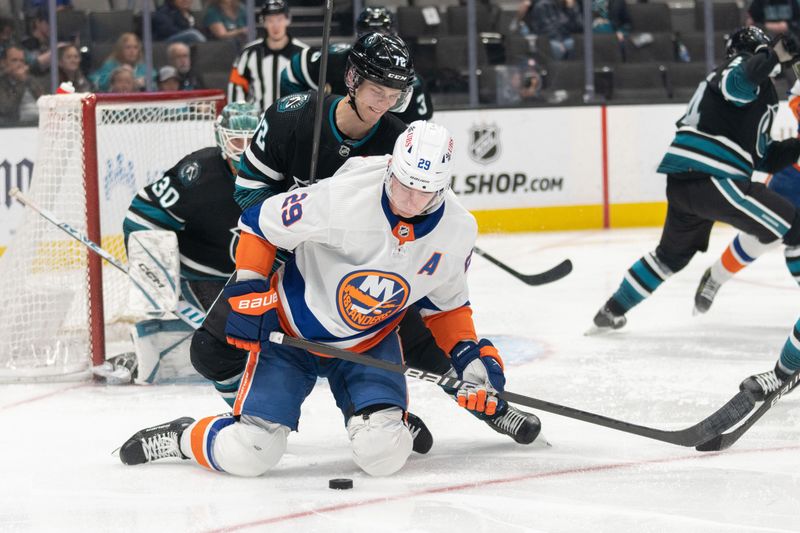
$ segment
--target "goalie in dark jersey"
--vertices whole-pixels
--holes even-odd
[[[225,107],[215,123],[216,146],[203,148],[186,156],[156,181],[140,190],[133,199],[123,222],[123,232],[129,255],[134,252],[131,248],[131,234],[152,236],[160,240],[147,242],[152,248],[144,253],[155,253],[163,236],[178,236],[167,241],[173,249],[165,252],[174,254],[176,243],[180,259],[180,297],[200,310],[208,310],[235,269],[234,253],[238,235],[237,223],[242,211],[233,199],[234,182],[241,155],[255,131],[260,113],[252,103],[232,103]],[[189,346],[193,327],[169,315],[137,322],[131,331],[135,351],[110,359],[114,379],[124,381],[133,377],[137,383],[151,383],[198,376],[191,366],[189,358]]]
[[[397,136],[405,130],[403,122],[388,112],[402,105],[411,94],[410,87],[414,77],[412,61],[405,44],[398,36],[370,33],[360,37],[351,49],[345,76],[347,96],[328,95],[324,102],[317,177],[331,177],[349,157],[391,154]],[[235,198],[243,209],[254,205],[275,194],[308,184],[313,137],[315,91],[283,97],[264,112],[252,142],[244,153],[236,181]],[[202,375],[215,382],[217,389],[232,402],[246,363],[245,354],[226,343],[225,327],[230,308],[227,301],[219,300],[210,311],[204,325],[194,334],[191,353],[193,365]],[[450,360],[438,346],[415,309],[409,309],[400,325],[400,336],[408,365],[442,374],[451,370]],[[532,443],[540,433],[540,423],[537,417],[519,410],[502,401],[495,415],[475,414],[495,430],[521,443]],[[275,268],[288,257],[285,251],[279,250]]]
[[[289,66],[281,72],[281,94],[286,95],[311,90],[317,90],[321,56],[319,48],[310,48],[301,51],[292,56]],[[406,124],[417,120],[429,120],[433,114],[433,104],[425,83],[418,73],[415,73],[411,96],[404,108],[391,111]],[[325,93],[344,95],[347,91],[343,74],[346,70],[348,57],[351,48],[351,44],[334,44],[329,47]],[[397,35],[394,17],[391,12],[384,7],[375,7],[365,8],[357,19],[356,28],[358,36],[373,32],[389,35]]]

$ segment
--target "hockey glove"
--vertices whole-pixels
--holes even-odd
[[[451,352],[451,362],[458,375],[459,379],[479,385],[477,389],[460,388],[457,394],[457,399],[459,406],[491,416],[495,413],[498,403],[498,398],[492,393],[504,391],[505,381],[503,364],[497,350],[490,341],[483,339],[477,343],[473,341],[463,341],[458,343]]]
[[[277,313],[277,295],[274,289],[270,289],[268,280],[257,280],[253,279],[228,284],[223,290],[223,294],[231,306],[231,312],[228,317],[225,329],[226,338],[228,343],[238,348],[250,351],[260,351],[262,343],[266,343],[269,337],[269,333],[279,329],[279,323]]]

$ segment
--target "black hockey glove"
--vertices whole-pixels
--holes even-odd
[[[800,43],[794,35],[789,33],[777,35],[770,44],[771,47],[777,56],[780,63],[794,62],[800,54]]]

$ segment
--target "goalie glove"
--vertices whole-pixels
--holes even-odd
[[[223,290],[223,294],[231,306],[231,312],[228,317],[225,329],[226,338],[228,343],[238,348],[250,351],[260,351],[262,344],[268,342],[269,333],[280,329],[277,313],[277,294],[274,289],[270,289],[268,280],[251,279],[228,284]]]
[[[494,414],[497,408],[498,399],[494,392],[503,392],[505,383],[503,363],[497,350],[490,341],[481,338],[480,342],[470,341],[463,341],[456,344],[450,354],[452,364],[457,373],[459,379],[479,385],[477,389],[460,388],[457,394],[457,401],[461,407],[490,415]]]

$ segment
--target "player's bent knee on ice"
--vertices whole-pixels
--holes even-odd
[[[214,443],[214,455],[220,468],[226,472],[239,476],[250,477],[260,476],[275,466],[285,452],[287,444],[287,439],[290,429],[286,426],[250,416],[242,416],[239,422],[226,427],[219,432]]]
[[[403,467],[412,451],[413,441],[412,435],[403,421],[403,410],[398,407],[384,409],[364,415],[355,415],[350,418],[347,425],[348,432],[351,442],[353,459],[357,466],[372,476],[385,476],[395,473]]]

